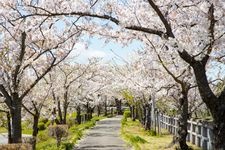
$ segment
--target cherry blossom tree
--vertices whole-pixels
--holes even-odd
[[[17,143],[21,142],[21,109],[23,102],[23,100],[39,82],[53,67],[57,65],[61,62],[66,58],[73,48],[77,40],[75,33],[78,37],[80,34],[80,30],[74,29],[78,32],[73,32],[73,35],[61,33],[61,34],[66,35],[62,38],[59,36],[60,32],[55,28],[54,24],[46,26],[46,24],[39,22],[37,18],[32,21],[23,19],[21,20],[16,20],[12,21],[14,16],[20,16],[24,13],[22,8],[20,8],[19,3],[2,1],[0,2],[1,10],[1,21],[0,25],[1,35],[1,52],[0,71],[1,69],[0,90],[1,94],[3,95],[5,99],[4,101],[9,109],[12,119],[12,142]],[[32,75],[32,79],[29,83],[26,79],[30,77]],[[5,13],[6,10],[9,13]],[[54,34],[58,32],[58,35]]]
[[[52,101],[50,101],[50,96],[51,92],[52,84],[47,82],[44,80],[43,80],[37,84],[28,95],[28,96],[25,97],[22,105],[26,112],[28,112],[33,118],[33,125],[32,130],[33,128],[32,137],[33,137],[32,146],[33,149],[36,149],[36,145],[38,132],[39,131],[38,126],[39,121],[40,117],[46,115],[45,113],[48,113],[48,108],[45,108],[50,105],[51,105]]]
[[[211,56],[215,55],[219,58],[223,59],[224,39],[224,6],[222,0],[212,1],[200,1],[196,0],[192,1],[180,1],[172,0],[167,2],[160,0],[156,2],[151,0],[136,0],[130,1],[126,0],[118,2],[117,0],[101,1],[96,2],[90,1],[79,1],[78,3],[74,3],[71,1],[62,1],[60,0],[56,3],[46,0],[39,4],[26,1],[22,5],[26,13],[22,15],[15,15],[15,17],[11,17],[11,20],[20,20],[26,18],[38,17],[45,21],[50,22],[49,19],[53,19],[55,21],[61,17],[67,21],[69,20],[64,16],[75,16],[73,21],[80,20],[81,25],[83,23],[86,31],[92,35],[95,33],[125,43],[132,41],[135,38],[147,43],[146,36],[159,42],[165,42],[171,52],[177,53],[186,63],[190,65],[193,69],[197,84],[201,97],[213,116],[214,122],[214,138],[213,143],[216,149],[221,149],[225,147],[225,136],[224,114],[225,116],[224,88],[219,95],[215,95],[214,91],[210,88],[206,72],[209,66],[213,61]],[[98,23],[95,19],[101,20]],[[7,3],[11,4],[13,2],[10,1]],[[12,8],[15,8],[14,4]],[[168,55],[166,52],[164,55]],[[104,26],[99,26],[105,24]]]
[[[74,106],[75,101],[77,100],[76,97],[78,96],[77,93],[79,89],[82,85],[82,83],[93,79],[96,75],[96,69],[95,68],[98,62],[98,60],[94,61],[91,61],[87,64],[83,65],[79,64],[74,64],[76,65],[65,63],[63,64],[58,66],[51,74],[51,76],[50,80],[52,80],[54,87],[52,92],[54,101],[57,105],[58,110],[59,122],[62,124],[66,124],[67,116],[67,112],[70,105],[71,104]]]

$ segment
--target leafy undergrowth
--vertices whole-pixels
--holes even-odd
[[[165,130],[161,130],[162,134],[160,135],[154,135],[152,131],[145,131],[140,122],[138,121],[133,121],[129,118],[125,120],[122,120],[122,123],[121,134],[124,140],[136,150],[174,150],[176,147],[176,145],[172,146],[174,147],[167,148],[170,144],[172,141],[173,137],[174,136],[170,134]],[[195,146],[191,145],[189,146],[191,146],[193,150],[199,150],[201,149]]]
[[[7,129],[4,127],[0,127],[0,133],[7,133]]]
[[[68,137],[63,139],[60,147],[58,149],[56,145],[56,141],[55,139],[48,136],[48,132],[47,130],[41,131],[39,132],[38,137],[39,140],[37,146],[37,150],[69,150],[73,149],[73,148],[76,143],[83,135],[86,129],[88,129],[94,126],[95,126],[96,122],[104,118],[105,117],[100,116],[100,117],[95,116],[91,119],[92,120],[79,125],[74,125],[69,128],[69,135]]]

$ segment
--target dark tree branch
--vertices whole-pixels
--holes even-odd
[[[24,15],[23,16],[18,18],[12,21],[14,21],[34,16],[53,17],[60,16],[69,16],[74,15],[72,16],[87,17],[98,18],[100,19],[109,20],[117,25],[121,24],[120,23],[120,21],[116,18],[109,15],[102,15],[94,14],[87,12],[59,12],[61,13],[55,12],[51,12],[44,9],[40,7],[34,6],[29,6],[43,11],[44,11],[43,13],[39,13],[37,12],[32,14]],[[147,28],[139,26],[126,26],[125,28],[130,30],[139,31],[151,34],[153,34],[157,35],[161,37],[165,35],[165,34],[163,31]],[[169,37],[173,37],[174,39],[174,36],[172,32],[171,28],[167,21],[166,21],[164,17],[160,17],[160,19],[164,21],[163,22],[166,28],[166,35]],[[161,18],[164,18],[164,20],[162,19]]]
[[[95,0],[94,3],[92,3],[90,8],[94,7],[98,1],[99,0]]]
[[[164,25],[166,29],[166,33],[168,37],[175,38],[174,33],[173,35],[172,29],[170,25],[162,13],[158,7],[152,0],[148,0],[148,1],[151,6],[155,11]]]
[[[25,47],[26,34],[27,33],[23,32],[21,38],[21,48],[20,53],[17,64],[15,70],[15,72],[13,74],[13,87],[16,92],[17,90],[19,81],[17,81],[17,78],[22,64],[23,58],[24,60],[25,51],[26,45]]]
[[[158,35],[158,36],[163,37],[164,33],[162,31],[153,29],[147,28],[140,26],[128,26],[124,28],[136,31],[141,31],[146,33]]]
[[[176,77],[165,65],[159,54],[157,54],[157,56],[159,60],[163,67],[166,71],[175,81],[181,85],[184,83]]]
[[[22,107],[29,113],[33,116],[35,116],[35,114],[23,104],[22,103]]]
[[[35,114],[39,114],[39,111],[36,105],[38,105],[33,101],[31,101],[34,109],[35,110]]]
[[[193,66],[193,64],[197,61],[193,58],[195,57],[193,57],[185,50],[181,51],[178,51],[179,56],[189,64],[192,66]]]
[[[55,66],[55,63],[56,59],[53,55],[53,60],[50,66],[36,79],[30,86],[20,97],[20,99],[23,99],[34,87],[48,72]]]
[[[208,12],[208,18],[210,21],[210,25],[208,30],[209,30],[210,43],[208,44],[207,53],[205,56],[204,58],[203,56],[202,63],[204,65],[204,67],[207,63],[210,57],[211,56],[209,56],[212,51],[215,40],[214,33],[214,29],[216,21],[214,15],[214,6],[212,3],[211,5]]]
[[[5,88],[1,83],[0,86],[0,90],[2,94],[5,98],[5,102],[10,109],[11,107],[12,100],[11,97],[8,93]]]

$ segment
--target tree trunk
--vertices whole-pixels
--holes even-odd
[[[139,120],[140,120],[140,116],[139,113],[140,109],[138,103],[135,108],[135,118]]]
[[[60,104],[61,106],[59,99],[57,102],[58,111],[59,121],[61,125],[63,121],[61,108]]]
[[[33,116],[33,133],[32,134],[33,138],[32,149],[35,150],[36,149],[36,145],[38,132],[39,129],[38,128],[39,115],[37,114]]]
[[[108,115],[107,108],[107,103],[105,101],[104,106],[104,116],[107,116]]]
[[[88,107],[90,108],[89,112],[89,115],[90,119],[89,117],[90,121],[93,117],[93,115],[94,109],[96,107],[91,108],[92,107]]]
[[[101,110],[101,106],[99,105],[97,105],[97,116],[100,116]]]
[[[222,101],[218,107],[217,107],[218,109],[214,111],[211,111],[213,118],[214,118],[213,123],[214,127],[213,125],[213,148],[217,150],[225,150],[225,102],[224,102],[225,100],[223,100],[223,103]]]
[[[63,105],[63,110],[64,108],[63,113],[63,115],[62,124],[66,124],[67,120],[67,114],[68,104],[66,100]]]
[[[142,122],[141,120],[143,127],[145,125],[146,115],[147,117],[146,110],[146,104],[142,106],[143,108],[143,113]]]
[[[89,105],[89,102],[87,102],[86,107],[87,121],[91,120],[92,116],[92,109]]]
[[[81,110],[79,105],[76,110],[77,110],[77,114],[76,119],[78,124],[81,124]]]
[[[213,149],[225,149],[225,99],[225,87],[223,90],[220,95],[219,97],[215,96],[211,89],[210,89],[206,74],[205,67],[200,62],[196,62],[193,66],[194,71],[197,83],[202,100],[203,100],[209,109],[212,115],[213,119],[213,125],[214,123],[213,130]]]
[[[11,132],[12,134],[11,125],[11,121],[10,114],[11,113],[7,112],[7,118],[8,132],[8,142],[9,144],[12,143],[12,135]]]
[[[116,98],[115,100],[117,111],[117,115],[122,115],[123,114],[122,111],[122,104],[121,100],[120,100]]]
[[[135,116],[135,106],[133,104],[131,107],[132,112],[131,110],[132,120],[133,121],[135,121],[136,117]]]
[[[111,110],[111,116],[113,116],[113,108],[111,108],[110,112]]]
[[[181,150],[188,150],[188,145],[186,143],[186,138],[188,133],[187,131],[188,121],[187,123],[188,119],[188,101],[187,94],[188,94],[185,90],[184,92],[183,90],[182,95],[179,99],[179,103],[180,109],[179,108],[180,113],[179,111],[178,124],[178,139],[179,145]]]
[[[21,118],[21,112],[22,102],[19,98],[17,93],[13,93],[12,108],[10,108],[10,111],[12,119],[12,143],[22,143],[22,133],[21,120],[22,116]]]
[[[205,69],[209,56],[210,55],[207,55],[200,61],[195,60],[194,58],[189,55],[186,51],[181,51],[183,52],[179,52],[180,57],[184,60],[189,64],[191,65],[194,71],[195,76],[199,91],[200,94],[202,99],[211,113],[212,114],[214,127],[213,128],[213,142],[212,140],[213,145],[213,149],[221,149],[221,150],[225,149],[225,100],[224,102],[225,96],[225,87],[221,92],[220,96],[216,96],[212,91],[209,85],[206,74],[206,69]]]
[[[146,115],[145,122],[145,130],[150,130],[151,128],[151,105],[147,104],[145,106],[145,111],[146,109],[145,113],[146,111],[145,117]]]
[[[66,124],[67,120],[67,111],[69,103],[68,100],[68,88],[65,89],[64,97],[63,110],[63,117],[62,124]]]

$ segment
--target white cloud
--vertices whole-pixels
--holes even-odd
[[[85,55],[89,58],[95,57],[102,58],[106,57],[106,53],[102,51],[98,50],[88,50],[86,54],[83,55]]]
[[[71,53],[70,52],[69,58],[74,60],[71,61],[83,63],[88,62],[88,59],[95,57],[99,58],[103,58],[105,60],[109,60],[107,59],[111,58],[109,54],[108,55],[107,51],[100,49],[101,50],[90,47],[88,47],[85,43],[81,42],[80,42],[76,44],[75,47]]]

